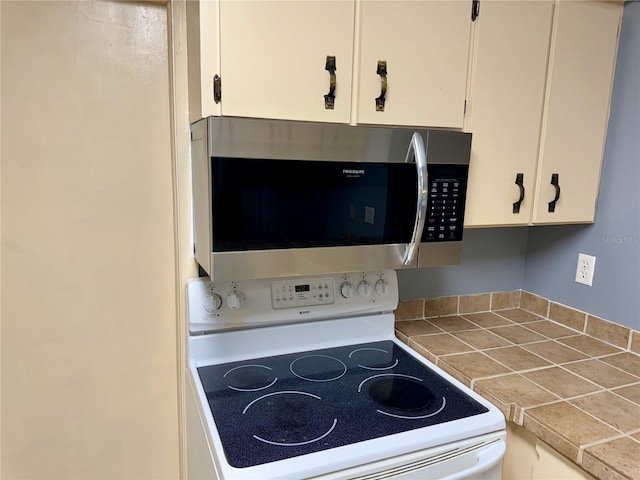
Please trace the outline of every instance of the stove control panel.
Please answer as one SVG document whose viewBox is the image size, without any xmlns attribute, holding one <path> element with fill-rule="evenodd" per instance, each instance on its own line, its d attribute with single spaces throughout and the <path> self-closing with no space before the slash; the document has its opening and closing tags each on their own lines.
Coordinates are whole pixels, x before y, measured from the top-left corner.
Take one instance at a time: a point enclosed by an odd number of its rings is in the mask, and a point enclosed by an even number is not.
<svg viewBox="0 0 640 480">
<path fill-rule="evenodd" d="M 187 285 L 189 328 L 190 334 L 199 334 L 232 329 L 240 329 L 277 324 L 283 324 L 356 315 L 378 314 L 396 310 L 399 296 L 396 271 L 392 270 L 340 273 L 286 278 L 250 280 L 241 280 L 230 282 L 213 282 L 207 277 L 190 280 Z"/>
<path fill-rule="evenodd" d="M 275 309 L 333 304 L 334 302 L 334 283 L 332 278 L 329 277 L 300 280 L 292 280 L 274 281 L 271 285 L 271 293 L 272 305 Z"/>
</svg>

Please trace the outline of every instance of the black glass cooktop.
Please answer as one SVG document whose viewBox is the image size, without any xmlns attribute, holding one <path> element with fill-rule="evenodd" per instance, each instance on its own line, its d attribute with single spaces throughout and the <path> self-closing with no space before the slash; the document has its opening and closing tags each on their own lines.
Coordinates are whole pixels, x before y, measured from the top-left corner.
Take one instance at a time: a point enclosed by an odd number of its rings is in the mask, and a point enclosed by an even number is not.
<svg viewBox="0 0 640 480">
<path fill-rule="evenodd" d="M 417 360 L 391 341 L 384 341 L 289 354 L 197 368 L 229 465 L 239 468 L 248 467 L 394 434 L 484 413 L 487 409 Z"/>
</svg>

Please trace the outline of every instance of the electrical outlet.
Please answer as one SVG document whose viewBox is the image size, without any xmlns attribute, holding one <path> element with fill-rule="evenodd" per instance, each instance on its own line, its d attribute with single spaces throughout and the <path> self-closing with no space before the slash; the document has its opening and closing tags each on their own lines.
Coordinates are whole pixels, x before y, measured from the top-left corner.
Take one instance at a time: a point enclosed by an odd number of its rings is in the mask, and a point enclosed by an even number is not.
<svg viewBox="0 0 640 480">
<path fill-rule="evenodd" d="M 579 252 L 575 280 L 576 282 L 590 286 L 592 286 L 593 279 L 596 259 L 596 257 L 580 253 Z"/>
</svg>

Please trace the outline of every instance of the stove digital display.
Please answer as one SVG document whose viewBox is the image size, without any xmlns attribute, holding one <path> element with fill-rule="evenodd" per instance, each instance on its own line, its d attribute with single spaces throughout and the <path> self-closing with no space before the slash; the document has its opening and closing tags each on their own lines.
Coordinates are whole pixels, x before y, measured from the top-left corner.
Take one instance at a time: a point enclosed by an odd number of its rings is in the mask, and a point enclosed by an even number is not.
<svg viewBox="0 0 640 480">
<path fill-rule="evenodd" d="M 309 292 L 310 290 L 310 285 L 306 284 L 304 285 L 296 285 L 295 287 L 295 291 L 298 292 Z"/>
<path fill-rule="evenodd" d="M 229 465 L 239 468 L 248 467 L 451 421 L 484 413 L 487 409 L 391 341 L 377 342 L 289 354 L 197 368 Z"/>
</svg>

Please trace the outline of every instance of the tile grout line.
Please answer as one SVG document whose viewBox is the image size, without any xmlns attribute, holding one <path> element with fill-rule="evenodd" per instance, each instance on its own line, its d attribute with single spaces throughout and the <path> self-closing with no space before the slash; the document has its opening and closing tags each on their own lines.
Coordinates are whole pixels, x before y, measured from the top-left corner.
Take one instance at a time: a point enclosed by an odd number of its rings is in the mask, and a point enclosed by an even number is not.
<svg viewBox="0 0 640 480">
<path fill-rule="evenodd" d="M 569 402 L 573 406 L 579 410 L 600 422 L 606 425 L 619 432 L 623 435 L 628 435 L 628 433 L 622 430 L 620 427 L 612 425 L 605 420 L 588 411 L 584 409 L 579 406 Z M 590 395 L 581 396 L 569 399 L 567 400 L 574 400 L 578 398 L 582 398 Z M 607 392 L 606 390 L 605 391 L 593 392 L 591 394 L 599 394 Z"/>
<path fill-rule="evenodd" d="M 639 407 L 640 407 L 640 403 L 639 403 L 634 400 L 627 398 L 615 391 L 615 389 L 619 389 L 631 387 L 636 386 L 640 386 L 640 380 L 639 382 L 635 382 L 630 384 L 620 386 L 612 387 L 613 388 L 606 390 L 617 397 L 632 403 L 633 404 Z M 638 428 L 639 432 L 640 432 L 640 427 Z"/>
<path fill-rule="evenodd" d="M 558 397 L 559 401 L 547 402 L 532 406 L 526 407 L 521 407 L 520 424 L 521 426 L 524 421 L 524 416 L 528 410 L 561 402 L 565 402 L 601 423 L 617 431 L 623 436 L 630 436 L 630 432 L 625 432 L 618 427 L 612 425 L 603 419 L 585 410 L 579 406 L 570 401 L 587 397 L 592 395 L 601 394 L 606 392 L 616 394 L 609 388 L 594 384 L 595 386 L 601 387 L 601 389 L 573 396 L 566 397 L 562 397 L 534 381 L 534 380 L 524 377 L 539 387 Z M 615 395 L 635 405 L 637 405 L 635 402 L 619 395 Z M 636 385 L 636 383 L 624 385 L 625 386 Z M 604 441 L 599 441 L 598 443 L 604 443 Z M 575 374 L 587 381 L 588 380 Z M 562 435 L 558 432 L 555 432 L 559 435 Z"/>
<path fill-rule="evenodd" d="M 538 332 L 528 329 L 527 330 L 531 331 L 545 338 L 542 340 L 517 344 L 499 335 L 500 338 L 512 344 L 511 345 L 481 349 L 453 335 L 458 332 L 463 332 L 479 330 L 493 333 L 490 328 L 486 328 L 477 324 L 471 320 L 465 318 L 465 319 L 480 328 L 474 329 L 468 329 L 452 331 L 445 331 L 436 324 L 430 322 L 432 325 L 455 339 L 472 348 L 472 352 L 457 352 L 445 353 L 438 355 L 433 354 L 437 361 L 442 357 L 475 352 L 479 352 L 504 367 L 515 373 L 528 373 L 543 370 L 547 368 L 560 367 L 564 371 L 600 388 L 610 392 L 610 388 L 598 384 L 581 375 L 566 368 L 562 368 L 565 365 L 596 359 L 597 360 L 622 353 L 621 352 L 617 352 L 594 356 L 588 354 L 561 342 L 557 342 L 557 338 L 552 338 Z M 552 341 L 585 355 L 589 355 L 588 359 L 580 359 L 573 361 L 560 363 L 554 362 L 535 353 L 525 349 L 524 350 L 533 355 L 543 360 L 551 363 L 548 365 L 525 370 L 516 370 L 504 363 L 483 352 L 486 351 L 496 350 L 502 348 L 520 347 L 537 343 L 543 342 L 545 341 Z M 606 362 L 605 363 L 609 366 L 634 377 L 640 379 L 634 375 Z M 627 384 L 615 386 L 611 388 L 619 388 L 635 384 L 637 382 L 632 382 Z M 509 318 L 498 315 L 516 325 L 521 325 Z M 481 379 L 507 375 L 505 374 L 499 374 L 488 377 L 484 377 Z M 557 337 L 560 338 L 570 338 L 581 335 L 579 332 L 578 335 L 563 337 Z M 578 398 L 582 395 L 571 397 L 566 397 L 570 399 Z M 423 336 L 434 335 L 432 334 L 428 334 L 424 335 L 415 335 L 416 336 Z M 472 378 L 471 383 L 475 382 Z M 541 385 L 535 384 L 543 388 Z M 413 337 L 406 337 L 410 339 Z"/>
<path fill-rule="evenodd" d="M 490 310 L 486 311 L 497 314 L 501 310 L 494 310 L 494 295 L 501 293 L 507 294 L 512 293 L 516 293 L 518 297 L 516 308 L 541 317 L 562 326 L 572 329 L 597 340 L 622 349 L 635 353 L 631 349 L 633 333 L 635 330 L 620 324 L 615 323 L 603 318 L 601 319 L 603 322 L 610 323 L 621 327 L 628 331 L 627 345 L 622 347 L 621 346 L 601 338 L 597 336 L 591 335 L 587 332 L 588 328 L 588 320 L 589 316 L 594 316 L 589 313 L 564 304 L 547 299 L 544 297 L 522 289 L 497 292 L 489 292 L 490 298 Z M 560 306 L 571 311 L 583 314 L 582 325 L 581 330 L 576 329 L 557 320 L 550 318 L 551 308 L 553 304 Z M 541 315 L 522 306 L 522 294 L 526 293 L 536 298 L 542 299 L 547 303 L 546 308 L 546 314 Z M 470 312 L 460 313 L 460 306 L 462 295 L 457 295 L 456 310 L 456 315 L 460 315 L 478 313 L 482 313 L 486 310 L 476 312 Z M 423 298 L 423 317 L 427 318 L 425 309 L 426 305 Z M 485 294 L 475 294 L 479 296 Z"/>
<path fill-rule="evenodd" d="M 580 313 L 584 315 L 582 333 L 611 345 L 621 348 L 620 346 L 607 341 L 596 336 L 593 336 L 587 333 L 587 325 L 589 316 L 600 318 L 603 322 L 610 323 L 621 327 L 629 331 L 629 339 L 635 330 L 618 323 L 602 318 L 596 316 L 582 310 L 557 302 L 552 301 L 538 295 L 536 295 L 530 292 L 526 292 L 528 293 L 542 299 L 546 300 L 548 303 L 547 314 L 546 316 L 548 320 L 553 321 L 569 328 L 573 328 L 563 324 L 562 323 L 550 318 L 551 305 L 554 304 L 575 312 Z M 628 342 L 627 350 L 631 350 L 629 340 Z M 527 312 L 529 310 L 523 309 Z"/>
<path fill-rule="evenodd" d="M 548 300 L 547 298 L 547 310 L 546 317 L 548 318 L 550 317 L 551 309 L 551 300 Z M 542 298 L 544 297 L 540 297 L 538 298 Z"/>
<path fill-rule="evenodd" d="M 509 414 L 508 420 L 512 419 L 522 426 L 526 417 L 548 431 L 561 442 L 565 442 L 573 448 L 577 447 L 577 458 L 576 463 L 581 466 L 585 457 L 584 452 L 593 446 L 624 438 L 628 438 L 636 442 L 640 442 L 631 435 L 640 433 L 640 429 L 632 429 L 626 432 L 616 425 L 612 425 L 603 419 L 572 402 L 584 398 L 594 395 L 612 394 L 617 399 L 632 405 L 638 405 L 634 400 L 625 397 L 613 390 L 618 390 L 640 384 L 640 377 L 633 374 L 614 364 L 603 362 L 607 365 L 638 380 L 629 383 L 607 387 L 578 373 L 569 370 L 566 366 L 593 360 L 602 361 L 607 358 L 629 352 L 636 356 L 640 354 L 631 350 L 635 330 L 629 329 L 625 347 L 588 333 L 590 323 L 588 313 L 584 314 L 582 331 L 576 329 L 561 322 L 548 318 L 551 308 L 552 302 L 547 301 L 547 318 L 521 308 L 521 295 L 518 300 L 519 309 L 541 318 L 520 323 L 505 316 L 494 310 L 494 293 L 491 293 L 489 300 L 489 311 L 468 312 L 461 313 L 462 296 L 457 296 L 457 307 L 456 314 L 479 328 L 448 331 L 439 327 L 436 323 L 431 323 L 438 330 L 459 341 L 473 350 L 462 352 L 454 352 L 435 355 L 413 341 L 416 345 L 435 359 L 434 363 L 440 367 L 444 365 L 464 381 L 457 379 L 463 383 L 469 382 L 470 388 L 477 393 L 480 381 L 493 379 L 513 375 L 518 375 L 555 397 L 555 400 L 526 407 L 522 407 L 513 402 L 508 402 L 497 397 L 489 389 L 487 394 L 495 398 L 506 410 Z M 530 415 L 529 410 L 560 402 L 567 404 L 603 425 L 618 433 L 613 435 L 580 445 L 565 437 L 551 426 L 547 426 Z M 527 330 L 542 336 L 539 340 L 518 344 L 498 335 L 507 345 L 503 346 L 484 348 L 477 347 L 456 336 L 457 333 L 476 331 L 489 334 L 497 335 L 492 329 L 498 326 L 488 327 L 478 324 L 464 315 L 489 312 L 509 322 L 506 326 L 520 325 Z M 523 375 L 524 374 L 554 367 L 558 367 L 569 374 L 587 382 L 598 389 L 572 396 L 562 397 Z M 506 368 L 510 371 L 476 378 L 470 378 L 463 372 L 446 361 L 447 357 L 468 353 L 480 353 Z M 550 365 L 524 370 L 515 370 L 504 363 L 490 356 L 487 352 L 504 348 L 520 347 L 531 354 L 551 363 Z M 544 357 L 526 349 L 526 346 L 544 342 L 553 342 L 587 357 L 581 359 L 573 360 L 560 363 Z M 615 348 L 614 352 L 602 353 L 593 355 L 558 340 L 584 336 Z M 551 337 L 527 327 L 527 324 L 540 322 L 546 320 L 577 333 L 570 335 L 555 337 Z M 406 337 L 410 342 L 415 337 Z M 423 303 L 423 316 L 426 311 Z M 442 315 L 434 318 L 439 318 L 447 315 Z"/>
<path fill-rule="evenodd" d="M 629 351 L 632 353 L 636 353 L 631 350 L 631 345 L 632 333 L 636 330 L 629 329 L 629 337 L 627 342 L 628 344 L 626 348 L 607 341 L 599 337 L 593 336 L 586 332 L 588 313 L 554 302 L 552 302 L 564 307 L 584 314 L 585 316 L 582 330 L 578 330 L 559 321 L 549 318 L 550 306 L 549 306 L 546 317 L 540 315 L 534 312 L 532 312 L 521 307 L 517 307 L 526 312 L 540 317 L 540 320 L 546 320 L 552 322 L 557 325 L 574 331 L 581 335 L 585 335 L 591 338 L 624 351 Z M 520 322 L 516 322 L 505 316 L 499 313 L 507 308 L 502 310 L 492 311 L 490 312 L 493 313 L 516 324 Z M 605 319 L 601 319 L 606 322 L 613 323 Z M 531 322 L 522 322 L 525 323 L 533 323 Z M 549 305 L 552 303 L 550 300 Z"/>
<path fill-rule="evenodd" d="M 596 441 L 589 442 L 579 446 L 578 449 L 578 457 L 579 465 L 582 465 L 583 459 L 584 454 L 588 448 L 621 439 L 622 438 L 629 438 L 630 436 L 626 434 L 620 434 L 622 435 L 617 435 Z M 601 462 L 603 460 L 597 460 Z"/>
<path fill-rule="evenodd" d="M 567 362 L 557 365 L 560 367 L 564 365 L 568 365 L 574 363 L 582 362 L 586 362 L 590 360 L 597 360 L 612 368 L 632 377 L 636 379 L 636 381 L 630 383 L 626 383 L 623 385 L 619 385 L 615 387 L 603 387 L 606 388 L 618 388 L 636 384 L 636 383 L 640 382 L 640 377 L 619 367 L 603 361 L 602 359 L 609 357 L 612 357 L 616 355 L 620 355 L 620 353 L 609 353 L 604 355 L 594 356 L 589 356 L 587 359 L 577 360 L 571 362 Z M 579 374 L 580 373 L 570 372 L 586 380 L 588 380 L 587 378 Z"/>
<path fill-rule="evenodd" d="M 472 320 L 464 318 L 480 328 L 473 329 L 467 329 L 451 331 L 447 331 L 443 329 L 436 324 L 428 322 L 443 332 L 448 334 L 458 340 L 478 351 L 493 350 L 504 348 L 518 347 L 523 348 L 523 346 L 530 345 L 543 342 L 552 341 L 584 355 L 590 355 L 584 352 L 558 341 L 558 339 L 569 338 L 580 336 L 580 332 L 576 332 L 576 335 L 571 335 L 554 338 L 527 328 L 526 329 L 543 337 L 543 339 L 518 344 L 492 331 L 495 328 L 512 326 L 516 325 L 525 326 L 505 317 L 500 316 L 513 324 L 491 327 L 484 327 L 477 324 Z M 481 330 L 497 335 L 500 339 L 509 342 L 510 345 L 486 348 L 479 348 L 455 336 L 455 333 L 462 332 L 476 331 Z M 515 370 L 507 365 L 490 356 L 489 358 L 514 371 L 528 372 L 565 364 L 576 363 L 582 361 L 586 361 L 586 359 L 581 359 L 558 363 L 530 351 L 525 348 L 527 352 L 551 363 L 549 365 L 526 370 Z M 606 356 L 620 353 L 618 352 L 596 356 L 591 356 L 590 359 L 599 359 Z M 469 352 L 452 352 L 438 355 L 441 356 L 463 354 Z M 426 334 L 422 336 L 441 334 L 439 333 Z M 534 323 L 544 320 L 542 320 L 527 323 Z"/>
<path fill-rule="evenodd" d="M 565 365 L 557 365 L 557 366 L 581 379 L 600 387 L 601 387 L 601 390 L 586 393 L 566 398 L 572 400 L 588 396 L 599 393 L 608 392 L 617 396 L 633 404 L 640 406 L 637 402 L 634 401 L 616 393 L 613 389 L 625 388 L 636 385 L 640 384 L 640 379 L 634 375 L 628 373 L 623 370 L 617 369 L 635 378 L 635 381 L 632 382 L 614 386 L 615 387 L 609 387 L 596 383 L 592 380 L 568 369 L 563 367 Z M 569 362 L 572 363 L 579 363 L 577 362 Z"/>
</svg>

